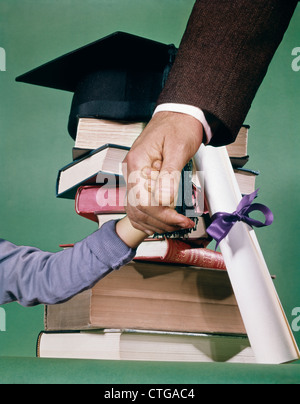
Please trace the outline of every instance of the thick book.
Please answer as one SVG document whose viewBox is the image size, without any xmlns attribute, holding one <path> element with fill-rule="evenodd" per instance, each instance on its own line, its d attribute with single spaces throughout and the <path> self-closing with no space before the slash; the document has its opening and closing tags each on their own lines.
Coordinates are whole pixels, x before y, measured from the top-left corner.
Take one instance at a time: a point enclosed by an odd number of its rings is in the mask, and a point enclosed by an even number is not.
<svg viewBox="0 0 300 404">
<path fill-rule="evenodd" d="M 84 185 L 107 184 L 111 187 L 125 185 L 125 181 L 123 177 L 122 167 L 122 163 L 130 149 L 123 146 L 112 144 L 106 144 L 101 147 L 88 153 L 88 154 L 72 162 L 60 169 L 57 177 L 56 192 L 57 197 L 61 197 L 65 198 L 74 199 L 78 188 Z M 250 193 L 255 186 L 255 178 L 259 173 L 252 170 L 246 170 L 241 168 L 235 170 L 237 180 L 242 194 Z"/>
<path fill-rule="evenodd" d="M 256 179 L 260 172 L 256 170 L 241 168 L 234 168 L 234 172 L 236 180 L 238 184 L 240 191 L 242 195 L 246 195 L 250 194 L 256 190 Z"/>
<path fill-rule="evenodd" d="M 91 118 L 80 118 L 77 129 L 77 133 L 75 142 L 75 146 L 73 150 L 73 158 L 75 158 L 86 153 L 90 150 L 96 149 L 107 143 L 119 144 L 125 146 L 130 147 L 145 128 L 147 123 L 143 122 L 132 122 L 114 121 Z M 248 141 L 249 126 L 243 125 L 240 130 L 236 139 L 232 144 L 226 146 L 234 167 L 241 167 L 246 164 L 249 158 L 247 149 Z"/>
<path fill-rule="evenodd" d="M 145 128 L 147 123 L 145 122 L 134 122 L 114 121 L 101 119 L 87 118 L 80 118 L 77 127 L 77 133 L 75 141 L 75 148 L 88 149 L 96 149 L 102 145 L 108 143 L 119 144 L 124 146 L 131 147 L 133 143 Z"/>
<path fill-rule="evenodd" d="M 130 149 L 123 146 L 112 144 L 105 144 L 82 158 L 74 161 L 60 169 L 58 174 L 56 188 L 56 193 L 57 197 L 69 198 L 73 199 L 79 186 L 83 184 L 92 184 L 101 183 L 103 184 L 108 181 L 112 183 L 116 182 L 115 176 L 122 176 L 122 162 L 125 158 L 129 150 Z"/>
<path fill-rule="evenodd" d="M 218 252 L 205 248 L 193 248 L 191 244 L 185 242 L 181 239 L 166 238 L 162 240 L 155 239 L 142 242 L 137 249 L 137 252 L 134 260 L 172 264 L 188 265 L 203 268 L 208 268 L 226 270 L 226 268 L 222 254 Z"/>
<path fill-rule="evenodd" d="M 250 126 L 248 125 L 243 125 L 240 129 L 240 130 L 234 142 L 226 146 L 227 151 L 230 158 L 243 158 L 248 157 L 248 139 Z"/>
<path fill-rule="evenodd" d="M 106 186 L 94 185 L 78 187 L 75 197 L 75 210 L 77 214 L 90 220 L 97 222 L 100 226 L 109 220 L 119 219 L 125 216 L 126 192 L 126 187 L 120 186 L 121 187 L 107 188 Z M 198 217 L 198 222 L 195 229 L 186 235 L 187 238 L 192 239 L 205 239 L 211 241 L 211 237 L 207 234 L 206 229 L 210 225 L 211 221 L 208 214 L 204 214 Z M 175 233 L 172 237 L 176 237 Z"/>
<path fill-rule="evenodd" d="M 93 330 L 95 331 L 51 332 L 41 332 L 38 337 L 37 346 L 37 357 L 44 358 L 56 358 L 79 359 L 143 361 L 170 362 L 217 362 L 240 363 L 255 363 L 255 358 L 247 337 L 236 335 L 222 335 L 172 332 L 132 330 Z"/>
<path fill-rule="evenodd" d="M 102 213 L 122 213 L 126 211 L 126 205 L 127 201 L 126 197 L 127 193 L 127 189 L 125 185 L 121 184 L 116 180 L 115 183 L 105 184 L 101 184 L 85 185 L 78 187 L 75 197 L 75 210 L 79 215 L 87 217 L 88 219 L 96 221 L 95 214 Z M 184 194 L 181 199 L 187 199 L 191 201 L 192 208 L 197 217 L 208 212 L 205 200 L 202 202 L 199 190 L 193 183 L 191 187 L 187 187 L 191 194 L 191 198 L 189 194 L 187 198 Z M 184 193 L 184 189 L 181 191 Z"/>
<path fill-rule="evenodd" d="M 206 333 L 246 334 L 245 330 L 231 285 L 226 271 L 220 270 L 202 269 L 194 267 L 153 263 L 132 262 L 113 272 L 99 282 L 92 288 L 74 297 L 66 303 L 50 306 L 45 306 L 45 331 L 100 329 L 127 329 Z"/>
<path fill-rule="evenodd" d="M 103 214 L 125 213 L 126 195 L 126 186 L 114 187 L 110 188 L 105 186 L 97 185 L 91 185 L 89 186 L 82 186 L 78 188 L 75 197 L 75 210 L 77 214 L 93 221 L 98 222 L 98 215 Z"/>
</svg>

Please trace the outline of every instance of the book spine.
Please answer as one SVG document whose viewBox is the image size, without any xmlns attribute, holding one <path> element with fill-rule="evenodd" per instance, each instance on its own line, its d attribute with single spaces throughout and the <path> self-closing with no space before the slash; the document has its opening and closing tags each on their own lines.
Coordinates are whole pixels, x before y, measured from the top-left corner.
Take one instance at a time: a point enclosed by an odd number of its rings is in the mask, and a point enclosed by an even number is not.
<svg viewBox="0 0 300 404">
<path fill-rule="evenodd" d="M 99 185 L 85 185 L 78 188 L 75 198 L 75 210 L 77 214 L 93 221 L 98 222 L 97 214 L 125 213 L 126 193 L 126 186 L 107 187 Z M 196 209 L 196 213 L 200 215 L 208 214 L 207 204 L 204 200 L 204 210 L 198 209 L 197 197 L 194 193 L 198 192 L 194 186 L 194 191 L 192 196 Z"/>
<path fill-rule="evenodd" d="M 168 240 L 168 250 L 165 256 L 161 257 L 158 256 L 154 257 L 136 257 L 135 260 L 173 264 L 177 264 L 193 266 L 212 269 L 226 270 L 226 266 L 222 254 L 206 248 L 191 248 L 190 245 L 179 240 L 171 239 L 173 240 Z"/>
<path fill-rule="evenodd" d="M 98 222 L 97 214 L 118 213 L 125 213 L 125 209 L 124 202 L 126 194 L 126 187 L 107 188 L 104 186 L 83 186 L 78 188 L 75 199 L 75 210 L 77 214 L 86 218 L 93 221 Z"/>
<path fill-rule="evenodd" d="M 183 264 L 205 268 L 209 268 L 220 269 L 226 270 L 226 268 L 222 254 L 219 253 L 206 248 L 192 248 L 179 240 L 175 240 L 169 243 L 170 247 L 168 253 L 164 259 L 166 262 L 173 263 Z"/>
</svg>

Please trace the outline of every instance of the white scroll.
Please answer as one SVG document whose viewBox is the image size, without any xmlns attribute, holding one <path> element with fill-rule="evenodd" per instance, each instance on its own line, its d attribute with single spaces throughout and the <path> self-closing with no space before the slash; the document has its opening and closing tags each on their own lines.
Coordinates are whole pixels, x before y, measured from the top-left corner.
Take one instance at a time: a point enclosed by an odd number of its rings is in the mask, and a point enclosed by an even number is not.
<svg viewBox="0 0 300 404">
<path fill-rule="evenodd" d="M 250 342 L 258 363 L 271 364 L 278 364 L 290 362 L 300 358 L 299 350 L 284 312 L 254 231 L 251 227 L 242 222 L 237 222 L 223 241 L 219 245 L 227 267 L 228 273 Z M 210 213 L 225 212 L 231 213 L 235 211 L 242 197 L 233 170 L 227 151 L 225 147 L 217 148 L 202 145 L 194 158 L 199 180 L 203 187 L 209 205 Z"/>
</svg>

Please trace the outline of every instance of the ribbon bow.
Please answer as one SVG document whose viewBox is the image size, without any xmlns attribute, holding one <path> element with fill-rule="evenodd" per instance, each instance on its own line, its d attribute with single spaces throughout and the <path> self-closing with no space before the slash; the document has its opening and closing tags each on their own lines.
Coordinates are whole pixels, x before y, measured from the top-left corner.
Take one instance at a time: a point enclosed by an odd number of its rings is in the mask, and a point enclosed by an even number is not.
<svg viewBox="0 0 300 404">
<path fill-rule="evenodd" d="M 272 224 L 274 219 L 273 214 L 269 208 L 264 205 L 257 203 L 252 204 L 258 193 L 259 189 L 258 189 L 249 195 L 245 195 L 240 202 L 235 212 L 231 213 L 222 212 L 218 212 L 212 216 L 212 223 L 207 229 L 207 233 L 217 241 L 216 249 L 221 241 L 225 238 L 232 228 L 236 222 L 242 221 L 246 223 L 251 226 L 260 227 L 268 226 Z M 264 214 L 265 218 L 265 223 L 251 218 L 250 219 L 249 214 L 255 210 L 260 211 Z"/>
</svg>

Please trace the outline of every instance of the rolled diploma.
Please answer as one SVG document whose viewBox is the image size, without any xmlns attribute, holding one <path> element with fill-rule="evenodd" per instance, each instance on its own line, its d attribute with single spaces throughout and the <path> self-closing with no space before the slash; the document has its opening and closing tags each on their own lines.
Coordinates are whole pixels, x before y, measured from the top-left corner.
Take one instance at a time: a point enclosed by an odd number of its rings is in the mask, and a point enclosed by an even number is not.
<svg viewBox="0 0 300 404">
<path fill-rule="evenodd" d="M 242 222 L 237 222 L 226 237 L 221 241 L 220 246 L 232 286 L 248 336 L 251 345 L 258 363 L 271 364 L 277 364 L 290 362 L 300 358 L 299 350 L 279 299 L 254 231 L 251 227 Z M 233 170 L 226 147 L 217 148 L 202 145 L 194 157 L 198 178 L 203 187 L 209 205 L 210 213 L 225 212 L 231 213 L 235 211 L 242 197 Z"/>
</svg>

